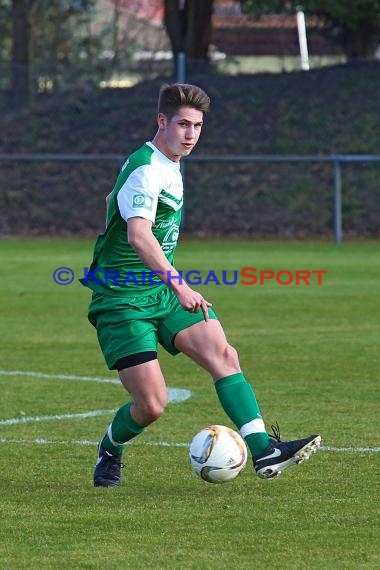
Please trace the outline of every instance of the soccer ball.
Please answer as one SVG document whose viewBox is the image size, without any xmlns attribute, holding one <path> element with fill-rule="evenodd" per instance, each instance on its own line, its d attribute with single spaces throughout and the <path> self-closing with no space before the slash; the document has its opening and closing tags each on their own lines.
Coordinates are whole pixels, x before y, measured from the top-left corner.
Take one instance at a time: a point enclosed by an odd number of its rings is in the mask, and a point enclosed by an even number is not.
<svg viewBox="0 0 380 570">
<path fill-rule="evenodd" d="M 189 452 L 191 465 L 196 474 L 209 483 L 222 483 L 230 481 L 236 478 L 238 474 L 242 471 L 247 461 L 247 447 L 242 437 L 235 431 L 223 425 L 212 425 L 203 429 L 195 435 L 191 443 Z"/>
</svg>

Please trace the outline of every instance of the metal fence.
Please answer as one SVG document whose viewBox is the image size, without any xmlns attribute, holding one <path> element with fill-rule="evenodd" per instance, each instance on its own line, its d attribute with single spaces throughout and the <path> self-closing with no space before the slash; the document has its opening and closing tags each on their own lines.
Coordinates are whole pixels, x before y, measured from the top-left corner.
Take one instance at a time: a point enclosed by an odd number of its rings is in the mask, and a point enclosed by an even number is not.
<svg viewBox="0 0 380 570">
<path fill-rule="evenodd" d="M 191 163 L 195 164 L 210 163 L 221 163 L 225 166 L 240 163 L 258 163 L 267 164 L 280 163 L 287 164 L 302 163 L 306 164 L 323 163 L 331 166 L 331 195 L 333 199 L 333 230 L 336 244 L 341 244 L 343 240 L 343 218 L 344 196 L 342 169 L 342 164 L 357 163 L 380 163 L 380 155 L 253 155 L 193 155 L 182 161 L 182 172 L 186 181 L 187 170 Z M 94 162 L 98 163 L 113 162 L 118 168 L 125 160 L 125 156 L 116 154 L 0 154 L 0 162 L 24 163 L 53 162 Z"/>
<path fill-rule="evenodd" d="M 186 160 L 193 160 L 201 162 L 238 162 L 261 163 L 326 163 L 331 164 L 333 171 L 334 214 L 334 229 L 335 241 L 337 245 L 341 244 L 343 239 L 342 192 L 342 163 L 363 163 L 380 162 L 380 155 L 329 155 L 327 156 L 317 155 L 226 155 L 224 156 L 196 156 L 190 157 Z"/>
</svg>

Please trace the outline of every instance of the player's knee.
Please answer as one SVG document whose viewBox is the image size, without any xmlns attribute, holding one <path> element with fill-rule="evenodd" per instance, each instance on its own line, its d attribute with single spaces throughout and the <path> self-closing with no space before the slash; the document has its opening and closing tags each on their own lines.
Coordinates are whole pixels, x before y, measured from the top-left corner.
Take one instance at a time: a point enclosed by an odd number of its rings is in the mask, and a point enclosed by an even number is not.
<svg viewBox="0 0 380 570">
<path fill-rule="evenodd" d="M 162 396 L 158 398 L 153 398 L 145 402 L 140 407 L 140 413 L 143 417 L 146 424 L 147 425 L 159 419 L 164 412 L 168 402 L 167 397 Z"/>
<path fill-rule="evenodd" d="M 232 368 L 236 368 L 237 371 L 240 370 L 240 367 L 238 354 L 235 348 L 228 344 L 226 344 L 226 345 L 223 352 L 223 359 L 225 363 L 225 364 Z"/>
</svg>

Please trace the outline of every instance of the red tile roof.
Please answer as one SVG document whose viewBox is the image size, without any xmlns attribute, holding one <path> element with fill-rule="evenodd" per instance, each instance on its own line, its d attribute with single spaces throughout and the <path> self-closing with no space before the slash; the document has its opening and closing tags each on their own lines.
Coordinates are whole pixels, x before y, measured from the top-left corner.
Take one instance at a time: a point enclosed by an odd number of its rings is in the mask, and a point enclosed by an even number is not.
<svg viewBox="0 0 380 570">
<path fill-rule="evenodd" d="M 138 18 L 149 20 L 162 20 L 164 11 L 163 6 L 163 0 L 108 0 L 110 4 L 118 6 L 120 10 L 131 13 Z"/>
<path fill-rule="evenodd" d="M 213 13 L 213 26 L 217 28 L 250 28 L 281 29 L 289 29 L 297 27 L 296 15 L 265 15 L 258 19 L 249 15 L 223 15 Z M 324 25 L 322 20 L 314 16 L 306 18 L 306 24 L 308 28 L 320 28 Z"/>
<path fill-rule="evenodd" d="M 250 15 L 241 13 L 240 3 L 233 0 L 215 0 L 212 20 L 214 28 L 277 28 L 275 29 L 283 28 L 288 29 L 297 27 L 295 15 L 265 15 L 258 19 Z M 163 21 L 164 9 L 163 0 L 107 0 L 114 5 L 117 3 L 120 9 L 133 14 L 138 18 L 148 20 Z M 323 22 L 315 16 L 307 17 L 306 22 L 308 28 L 316 28 L 323 27 Z"/>
</svg>

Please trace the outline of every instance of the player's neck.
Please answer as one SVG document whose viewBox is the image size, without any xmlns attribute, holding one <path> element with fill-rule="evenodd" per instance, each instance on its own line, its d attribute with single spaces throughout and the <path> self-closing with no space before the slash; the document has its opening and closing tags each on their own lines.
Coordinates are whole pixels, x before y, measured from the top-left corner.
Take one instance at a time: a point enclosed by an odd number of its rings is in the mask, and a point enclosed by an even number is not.
<svg viewBox="0 0 380 570">
<path fill-rule="evenodd" d="M 160 131 L 158 131 L 155 136 L 151 141 L 154 146 L 163 154 L 170 160 L 174 162 L 179 162 L 181 157 L 180 155 L 175 155 L 171 152 L 166 143 Z"/>
</svg>

